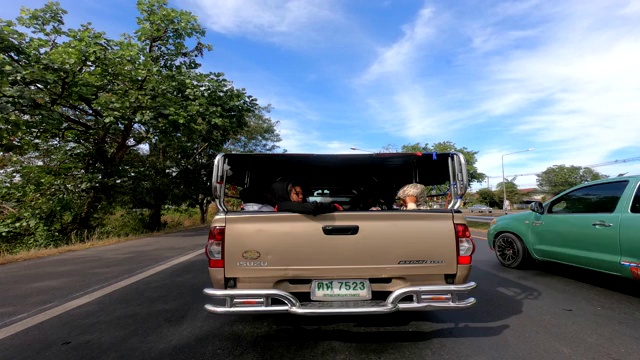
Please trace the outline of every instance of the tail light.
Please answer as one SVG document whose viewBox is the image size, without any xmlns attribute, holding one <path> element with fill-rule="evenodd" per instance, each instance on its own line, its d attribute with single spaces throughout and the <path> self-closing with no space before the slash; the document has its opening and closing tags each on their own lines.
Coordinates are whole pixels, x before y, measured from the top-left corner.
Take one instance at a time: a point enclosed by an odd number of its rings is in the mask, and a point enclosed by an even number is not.
<svg viewBox="0 0 640 360">
<path fill-rule="evenodd" d="M 466 224 L 455 224 L 455 230 L 458 247 L 459 252 L 457 261 L 459 265 L 470 265 L 472 262 L 472 256 L 475 251 L 475 245 L 472 240 L 469 228 Z"/>
<path fill-rule="evenodd" d="M 224 268 L 224 250 L 225 228 L 224 226 L 215 226 L 210 228 L 207 245 L 206 244 L 205 252 L 209 260 L 209 268 Z"/>
</svg>

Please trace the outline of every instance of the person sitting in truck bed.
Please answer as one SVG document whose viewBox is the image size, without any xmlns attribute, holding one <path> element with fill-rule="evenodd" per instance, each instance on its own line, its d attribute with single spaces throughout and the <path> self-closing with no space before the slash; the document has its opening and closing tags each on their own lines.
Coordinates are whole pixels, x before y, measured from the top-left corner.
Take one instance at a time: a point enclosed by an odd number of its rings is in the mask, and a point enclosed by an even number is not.
<svg viewBox="0 0 640 360">
<path fill-rule="evenodd" d="M 316 216 L 322 214 L 334 212 L 337 210 L 343 210 L 340 206 L 336 204 L 316 202 L 304 202 L 304 194 L 300 185 L 288 180 L 280 180 L 273 184 L 271 188 L 272 205 L 275 209 L 275 211 L 284 212 L 290 212 Z"/>
<path fill-rule="evenodd" d="M 239 192 L 240 199 L 243 203 L 243 207 L 244 211 L 274 211 L 274 207 L 268 204 L 268 197 L 266 193 L 254 187 L 247 187 Z"/>
<path fill-rule="evenodd" d="M 427 195 L 425 186 L 421 184 L 416 183 L 412 183 L 404 186 L 399 190 L 397 196 L 400 200 L 402 204 L 399 210 L 407 210 L 428 209 L 428 205 L 426 203 Z"/>
<path fill-rule="evenodd" d="M 350 210 L 386 210 L 387 208 L 384 204 L 379 195 L 374 191 L 361 190 L 361 192 L 352 198 L 350 202 L 351 206 Z"/>
</svg>

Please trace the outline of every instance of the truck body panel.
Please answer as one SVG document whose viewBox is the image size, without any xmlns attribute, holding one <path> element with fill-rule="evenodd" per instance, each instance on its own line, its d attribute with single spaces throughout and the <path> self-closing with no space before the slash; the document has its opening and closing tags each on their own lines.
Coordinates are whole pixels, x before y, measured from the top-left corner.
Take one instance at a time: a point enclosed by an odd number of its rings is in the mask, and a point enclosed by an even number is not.
<svg viewBox="0 0 640 360">
<path fill-rule="evenodd" d="M 453 223 L 453 214 L 420 212 L 403 213 L 399 211 L 389 212 L 377 211 L 373 212 L 343 212 L 314 216 L 286 213 L 272 214 L 266 213 L 227 215 L 226 220 L 225 274 L 229 277 L 270 277 L 282 275 L 292 278 L 307 278 L 311 276 L 336 277 L 342 276 L 359 277 L 366 275 L 370 277 L 391 277 L 401 275 L 438 274 L 456 274 L 457 248 Z M 341 229 L 356 229 L 354 234 L 347 234 Z M 443 243 L 442 239 L 450 240 Z"/>
</svg>

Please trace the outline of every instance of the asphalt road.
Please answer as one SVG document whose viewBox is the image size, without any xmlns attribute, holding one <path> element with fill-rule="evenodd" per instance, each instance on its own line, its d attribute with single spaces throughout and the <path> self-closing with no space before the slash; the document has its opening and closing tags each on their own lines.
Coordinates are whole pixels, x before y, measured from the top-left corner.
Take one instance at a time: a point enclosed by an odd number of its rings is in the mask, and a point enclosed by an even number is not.
<svg viewBox="0 0 640 360">
<path fill-rule="evenodd" d="M 273 359 L 634 359 L 640 352 L 640 284 L 610 276 L 559 265 L 540 265 L 531 270 L 519 271 L 504 269 L 498 264 L 480 232 L 473 232 L 478 247 L 471 278 L 479 284 L 473 294 L 479 301 L 474 308 L 466 310 L 359 317 L 300 317 L 285 315 L 218 316 L 206 313 L 202 308 L 206 301 L 200 290 L 209 285 L 204 254 L 194 252 L 202 250 L 207 230 L 199 229 L 183 233 L 142 240 L 0 267 L 0 359 Z M 165 269 L 155 272 L 154 267 L 164 264 Z M 125 278 L 132 283 L 123 285 Z"/>
</svg>

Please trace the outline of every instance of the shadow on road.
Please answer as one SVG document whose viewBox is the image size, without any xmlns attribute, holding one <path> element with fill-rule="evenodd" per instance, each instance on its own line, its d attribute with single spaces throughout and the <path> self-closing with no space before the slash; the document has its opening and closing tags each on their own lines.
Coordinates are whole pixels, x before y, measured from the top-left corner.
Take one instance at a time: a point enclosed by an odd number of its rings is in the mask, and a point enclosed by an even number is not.
<svg viewBox="0 0 640 360">
<path fill-rule="evenodd" d="M 471 293 L 478 301 L 474 307 L 466 310 L 450 310 L 427 312 L 400 312 L 387 315 L 307 317 L 288 315 L 271 315 L 244 317 L 234 317 L 235 326 L 242 328 L 242 324 L 269 323 L 275 327 L 274 331 L 262 334 L 275 344 L 311 341 L 335 341 L 347 343 L 366 343 L 421 342 L 437 338 L 479 338 L 499 336 L 510 327 L 506 324 L 496 324 L 522 313 L 524 301 L 534 301 L 541 295 L 538 290 L 490 272 L 475 267 L 472 280 L 478 282 L 478 287 Z"/>
<path fill-rule="evenodd" d="M 531 269 L 537 271 L 531 276 L 544 277 L 550 277 L 554 276 L 566 278 L 586 284 L 633 297 L 640 298 L 640 287 L 638 281 L 618 276 L 600 272 L 564 264 L 549 262 L 539 262 L 531 266 Z"/>
<path fill-rule="evenodd" d="M 334 341 L 346 343 L 361 344 L 374 344 L 419 342 L 423 342 L 438 338 L 469 338 L 492 337 L 501 335 L 510 326 L 505 324 L 496 326 L 488 327 L 481 326 L 477 327 L 467 325 L 441 328 L 426 331 L 396 330 L 359 331 L 336 329 L 312 328 L 313 329 L 301 328 L 282 328 L 278 329 L 272 333 L 266 334 L 264 340 L 275 343 L 289 343 L 293 342 L 298 343 L 305 342 L 314 343 L 326 341 L 330 342 Z"/>
</svg>

